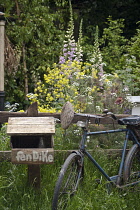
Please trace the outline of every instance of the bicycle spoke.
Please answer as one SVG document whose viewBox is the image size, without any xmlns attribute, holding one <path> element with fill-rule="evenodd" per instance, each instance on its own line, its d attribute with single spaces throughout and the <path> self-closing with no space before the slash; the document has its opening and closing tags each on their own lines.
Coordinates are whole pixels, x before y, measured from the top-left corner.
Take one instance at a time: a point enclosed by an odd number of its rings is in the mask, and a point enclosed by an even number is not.
<svg viewBox="0 0 140 210">
<path fill-rule="evenodd" d="M 81 160 L 81 156 L 74 153 L 72 153 L 66 160 L 60 172 L 59 179 L 58 179 L 54 193 L 53 204 L 53 209 L 61 210 L 65 210 L 67 205 L 69 202 L 71 198 L 75 193 L 80 179 L 82 169 Z"/>
</svg>

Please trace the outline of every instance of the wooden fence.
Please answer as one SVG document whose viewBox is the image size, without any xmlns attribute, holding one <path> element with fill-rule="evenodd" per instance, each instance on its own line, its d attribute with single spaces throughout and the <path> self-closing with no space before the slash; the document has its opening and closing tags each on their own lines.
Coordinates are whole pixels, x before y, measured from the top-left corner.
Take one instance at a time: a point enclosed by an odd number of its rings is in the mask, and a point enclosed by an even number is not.
<svg viewBox="0 0 140 210">
<path fill-rule="evenodd" d="M 25 112 L 14 112 L 0 111 L 0 124 L 8 122 L 8 118 L 11 117 L 53 117 L 59 119 L 58 123 L 60 123 L 60 113 L 42 113 L 38 112 L 38 110 L 37 103 L 33 103 Z M 36 188 L 40 188 L 40 165 L 28 165 L 28 179 L 29 183 L 33 184 L 33 183 L 36 178 L 36 183 L 34 183 Z M 3 161 L 11 161 L 11 151 L 0 151 L 0 162 Z M 73 124 L 78 122 L 76 121 L 85 121 L 87 118 L 86 114 L 82 116 L 78 115 L 75 114 L 71 123 Z M 114 121 L 109 117 L 103 117 L 105 118 L 100 118 L 100 124 L 109 124 L 116 123 L 118 122 Z M 106 151 L 109 155 L 112 154 L 121 154 L 122 150 L 114 150 L 110 149 L 112 150 L 106 150 Z M 94 117 L 90 118 L 90 123 L 92 124 L 96 124 L 97 122 L 96 115 L 94 119 Z M 71 151 L 65 150 L 54 150 L 54 153 L 60 152 L 64 152 L 66 153 Z M 117 115 L 115 116 L 119 119 L 120 118 L 131 116 L 129 115 Z M 102 116 L 104 115 L 99 115 Z"/>
</svg>

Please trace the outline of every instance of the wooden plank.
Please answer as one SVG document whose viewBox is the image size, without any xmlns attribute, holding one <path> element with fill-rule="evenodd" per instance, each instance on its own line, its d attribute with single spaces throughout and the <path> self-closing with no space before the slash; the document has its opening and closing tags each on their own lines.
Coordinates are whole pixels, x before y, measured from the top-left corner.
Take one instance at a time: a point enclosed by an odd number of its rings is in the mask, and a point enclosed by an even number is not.
<svg viewBox="0 0 140 210">
<path fill-rule="evenodd" d="M 28 124 L 26 125 L 30 124 L 34 125 L 38 124 L 43 125 L 41 124 L 46 125 L 54 125 L 54 118 L 52 117 L 9 117 L 8 122 L 8 124 L 17 125 L 19 125 Z"/>
<path fill-rule="evenodd" d="M 41 172 L 40 165 L 28 165 L 28 181 L 29 185 L 34 187 L 36 189 L 40 189 L 41 181 Z"/>
<path fill-rule="evenodd" d="M 8 118 L 11 117 L 27 117 L 27 113 L 25 112 L 12 112 L 0 111 L 0 123 L 3 123 L 8 122 Z M 38 113 L 38 117 L 52 117 L 56 118 L 60 120 L 60 113 Z M 117 124 L 117 121 L 115 121 L 108 117 L 105 117 L 101 119 L 99 123 L 102 124 L 113 124 L 111 123 Z M 84 121 L 88 118 L 85 116 L 79 116 L 75 115 L 72 121 L 72 124 L 77 123 L 77 121 Z M 122 114 L 117 114 L 115 115 L 118 119 L 128 117 L 132 117 L 132 115 Z M 96 119 L 97 118 L 90 118 L 90 122 L 93 124 L 97 124 Z M 97 116 L 104 116 L 101 114 L 99 115 Z M 57 123 L 59 123 L 58 120 Z M 140 116 L 139 114 L 138 116 Z"/>
<path fill-rule="evenodd" d="M 7 130 L 7 134 L 12 135 L 26 135 L 43 134 L 54 134 L 55 132 L 55 127 L 54 118 L 52 117 L 25 117 L 21 118 L 17 117 L 18 118 L 9 118 L 8 123 Z"/>
<path fill-rule="evenodd" d="M 8 122 L 8 118 L 11 117 L 27 117 L 27 112 L 12 112 L 0 111 L 0 123 L 3 123 Z M 38 117 L 52 117 L 56 118 L 60 120 L 60 113 L 38 113 Z M 100 120 L 99 124 L 117 124 L 117 121 L 115 121 L 108 117 L 105 117 Z M 77 123 L 77 121 L 84 121 L 88 118 L 85 116 L 80 116 L 74 115 L 74 117 L 72 121 L 72 125 L 73 124 Z M 133 115 L 121 114 L 117 114 L 115 115 L 118 119 L 132 116 Z M 97 124 L 96 118 L 90 118 L 91 125 L 92 124 Z M 101 113 L 99 116 L 103 116 Z M 58 120 L 57 123 L 59 123 Z M 140 116 L 139 114 L 138 116 Z"/>
<path fill-rule="evenodd" d="M 4 111 L 0 111 L 0 123 L 3 123 L 8 122 L 8 118 L 11 117 L 26 117 L 27 115 L 27 113 L 25 112 L 12 112 Z"/>
<path fill-rule="evenodd" d="M 98 152 L 103 152 L 108 155 L 111 156 L 115 156 L 113 155 L 117 156 L 120 156 L 122 152 L 122 149 L 101 149 L 103 150 L 98 149 Z M 0 162 L 6 161 L 7 162 L 11 161 L 11 150 L 9 151 L 0 151 Z M 74 151 L 75 150 L 54 150 L 54 156 L 58 153 L 68 153 L 68 154 Z M 89 152 L 93 152 L 96 150 L 92 149 L 94 150 L 86 150 Z M 129 151 L 127 148 L 127 152 Z"/>
<path fill-rule="evenodd" d="M 31 104 L 27 110 L 28 111 L 22 112 L 12 112 L 4 111 L 0 111 L 0 123 L 3 123 L 8 122 L 9 117 L 34 117 L 38 116 L 39 117 L 53 117 L 59 119 L 60 119 L 60 113 L 49 113 L 43 112 L 45 113 L 39 113 L 41 112 L 38 113 L 37 105 L 36 101 L 35 103 Z"/>
<path fill-rule="evenodd" d="M 30 125 L 32 126 L 26 125 L 8 125 L 7 128 L 7 134 L 10 135 L 36 135 L 34 134 L 38 135 L 41 134 L 39 135 L 44 134 L 54 134 L 55 132 L 55 127 L 52 127 L 52 125 Z"/>
<path fill-rule="evenodd" d="M 38 164 L 39 165 L 35 165 L 31 164 L 33 165 L 28 165 L 28 181 L 29 185 L 30 185 L 36 188 L 36 189 L 40 189 L 41 181 L 41 174 L 40 165 Z M 30 117 L 37 117 L 38 115 L 38 105 L 36 101 L 35 103 L 34 103 L 31 105 L 29 107 L 27 111 L 27 116 Z"/>
<path fill-rule="evenodd" d="M 11 117 L 25 117 L 29 116 L 29 112 L 30 113 L 30 117 L 36 117 L 34 116 L 43 117 L 52 117 L 56 118 L 60 120 L 60 113 L 55 113 L 37 112 L 37 106 L 34 102 L 28 109 L 26 112 L 14 112 L 0 111 L 0 123 L 8 122 L 8 118 Z M 112 118 L 107 117 L 103 117 L 105 118 L 100 119 L 99 124 L 113 124 L 111 123 L 117 124 L 117 121 L 112 120 Z M 86 121 L 87 117 L 85 116 L 80 116 L 75 114 L 73 119 L 71 124 L 76 123 L 79 121 Z M 117 114 L 115 115 L 118 119 L 132 116 L 133 115 L 121 114 Z M 90 118 L 90 122 L 93 124 L 97 124 L 97 122 L 96 118 L 92 117 L 94 118 Z M 105 116 L 101 114 L 100 114 L 97 116 Z M 56 122 L 59 123 L 59 121 Z M 91 112 L 90 114 L 92 114 Z M 88 113 L 87 114 L 88 116 Z"/>
<path fill-rule="evenodd" d="M 34 117 L 38 116 L 38 106 L 37 102 L 32 103 L 28 108 L 27 111 L 27 116 L 32 117 L 33 116 Z"/>
<path fill-rule="evenodd" d="M 53 164 L 54 160 L 54 149 L 52 148 L 38 149 L 38 148 L 36 149 L 12 149 L 11 158 L 12 163 L 19 164 L 36 164 L 34 165 L 41 164 Z"/>
</svg>

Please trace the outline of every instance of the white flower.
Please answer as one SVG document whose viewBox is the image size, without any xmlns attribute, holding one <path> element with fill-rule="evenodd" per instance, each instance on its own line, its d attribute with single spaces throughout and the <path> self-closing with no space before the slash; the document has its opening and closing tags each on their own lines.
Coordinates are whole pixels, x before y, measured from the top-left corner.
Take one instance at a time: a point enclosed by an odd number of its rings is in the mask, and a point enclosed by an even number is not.
<svg viewBox="0 0 140 210">
<path fill-rule="evenodd" d="M 96 106 L 96 110 L 100 112 L 101 111 L 102 111 L 101 107 L 100 106 Z"/>
<path fill-rule="evenodd" d="M 88 87 L 87 87 L 85 91 L 88 92 L 92 90 L 92 88 Z"/>
<path fill-rule="evenodd" d="M 74 82 L 72 85 L 73 86 L 79 86 L 79 83 Z"/>
</svg>

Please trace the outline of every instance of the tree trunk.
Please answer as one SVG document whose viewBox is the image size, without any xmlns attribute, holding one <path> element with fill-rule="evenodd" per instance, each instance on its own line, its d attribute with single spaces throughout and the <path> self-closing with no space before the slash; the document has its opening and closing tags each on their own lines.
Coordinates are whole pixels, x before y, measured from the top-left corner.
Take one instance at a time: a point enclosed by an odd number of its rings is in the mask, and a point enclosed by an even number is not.
<svg viewBox="0 0 140 210">
<path fill-rule="evenodd" d="M 28 95 L 28 76 L 27 71 L 26 60 L 26 56 L 25 45 L 23 44 L 22 52 L 23 54 L 23 61 L 24 75 L 24 86 L 25 100 L 28 100 L 27 93 Z"/>
</svg>

